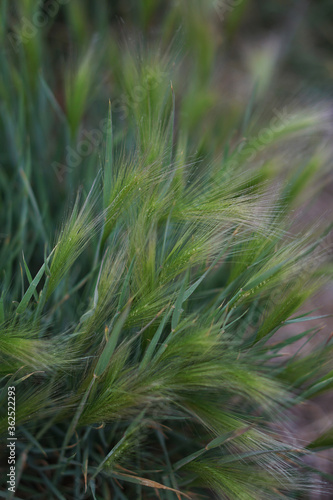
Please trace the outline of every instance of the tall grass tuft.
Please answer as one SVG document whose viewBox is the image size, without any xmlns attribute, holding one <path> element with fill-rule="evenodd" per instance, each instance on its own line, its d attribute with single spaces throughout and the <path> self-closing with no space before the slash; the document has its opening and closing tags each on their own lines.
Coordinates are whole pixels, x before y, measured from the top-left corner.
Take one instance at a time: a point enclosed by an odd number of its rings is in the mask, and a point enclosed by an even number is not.
<svg viewBox="0 0 333 500">
<path fill-rule="evenodd" d="M 304 447 L 285 438 L 296 407 L 332 388 L 332 339 L 321 339 L 316 327 L 306 327 L 313 315 L 298 311 L 329 277 L 331 272 L 326 253 L 329 228 L 322 220 L 316 227 L 298 224 L 296 213 L 307 201 L 307 193 L 326 178 L 331 153 L 327 139 L 330 115 L 321 107 L 308 105 L 299 110 L 260 113 L 260 101 L 239 112 L 230 105 L 230 120 L 207 108 L 207 99 L 218 109 L 222 102 L 208 76 L 213 71 L 214 41 L 199 16 L 209 24 L 212 6 L 201 6 L 187 19 L 182 43 L 195 51 L 196 60 L 169 45 L 167 49 L 123 46 L 106 31 L 98 56 L 94 40 L 60 84 L 41 51 L 33 54 L 22 42 L 17 53 L 0 54 L 5 83 L 0 83 L 2 132 L 8 140 L 1 147 L 1 249 L 0 354 L 1 396 L 0 431 L 5 443 L 7 436 L 7 389 L 16 387 L 16 489 L 7 498 L 103 499 L 127 500 L 199 498 L 252 499 L 307 498 L 316 491 L 331 491 L 319 472 L 309 465 L 313 453 L 332 446 L 332 428 Z M 81 25 L 90 11 L 75 19 L 76 1 L 63 9 L 71 36 L 86 37 Z M 283 348 L 306 342 L 317 333 L 319 342 L 309 355 L 282 356 Z M 167 11 L 162 29 L 167 40 L 180 5 Z M 303 332 L 285 339 L 279 335 L 282 327 L 304 322 Z M 99 83 L 103 108 L 93 109 L 91 89 Z M 139 14 L 145 28 L 154 9 L 149 1 Z M 88 136 L 96 139 L 95 149 L 86 154 L 81 144 Z M 196 48 L 192 27 L 206 44 Z M 60 178 L 51 164 L 62 162 Z M 185 89 L 184 74 L 193 83 Z M 74 166 L 70 159 L 74 153 L 79 158 Z M 46 40 L 38 47 L 49 50 Z M 229 32 L 237 20 L 230 19 Z M 106 95 L 112 96 L 108 110 Z"/>
</svg>

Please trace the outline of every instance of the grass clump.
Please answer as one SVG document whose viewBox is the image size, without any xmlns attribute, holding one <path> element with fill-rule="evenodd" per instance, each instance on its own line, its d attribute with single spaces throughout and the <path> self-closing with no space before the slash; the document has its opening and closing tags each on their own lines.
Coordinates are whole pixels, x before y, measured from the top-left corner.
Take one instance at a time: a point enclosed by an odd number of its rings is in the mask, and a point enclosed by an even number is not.
<svg viewBox="0 0 333 500">
<path fill-rule="evenodd" d="M 3 130 L 8 140 L 1 150 L 4 168 L 0 180 L 3 204 L 0 216 L 4 230 L 1 251 L 2 292 L 0 307 L 1 410 L 0 429 L 4 440 L 7 436 L 6 396 L 8 387 L 15 386 L 17 439 L 16 490 L 9 498 L 103 499 L 196 498 L 254 499 L 303 498 L 325 486 L 312 484 L 315 472 L 306 461 L 316 450 L 332 446 L 330 429 L 307 447 L 284 439 L 295 407 L 333 387 L 330 364 L 333 342 L 324 340 L 310 355 L 280 356 L 283 348 L 316 333 L 316 327 L 282 341 L 278 335 L 281 327 L 310 319 L 298 309 L 323 285 L 330 271 L 322 246 L 330 229 L 320 225 L 295 231 L 295 212 L 305 200 L 308 185 L 324 177 L 330 153 L 324 138 L 328 125 L 327 112 L 310 106 L 292 112 L 287 123 L 271 129 L 267 140 L 259 133 L 267 124 L 251 108 L 233 111 L 220 129 L 221 119 L 197 101 L 205 90 L 216 107 L 220 102 L 207 77 L 213 65 L 214 43 L 194 13 L 187 21 L 185 40 L 194 50 L 190 35 L 192 24 L 206 41 L 194 62 L 169 47 L 163 58 L 157 49 L 120 48 L 111 36 L 106 51 L 95 60 L 92 43 L 60 88 L 41 52 L 31 54 L 24 45 L 19 54 L 2 56 L 1 65 L 11 86 L 1 85 Z M 94 113 L 104 118 L 103 140 L 89 156 L 82 153 L 76 167 L 63 163 L 60 177 L 50 164 L 66 151 L 81 151 L 86 112 L 93 124 Z M 100 94 L 113 93 L 108 113 L 104 101 L 101 113 L 86 108 L 92 87 L 103 79 L 107 59 L 112 62 L 112 90 L 105 84 Z M 84 38 L 79 23 L 74 26 L 75 1 L 65 9 L 69 29 Z M 166 39 L 179 5 L 166 14 L 163 26 Z M 140 18 L 145 25 L 151 13 L 147 3 Z M 36 70 L 36 56 L 44 70 L 48 69 L 47 78 Z M 123 106 L 121 115 L 112 104 L 117 98 Z M 184 73 L 192 84 L 189 90 L 183 88 Z M 307 149 L 300 156 L 297 146 L 301 141 Z M 208 6 L 199 11 L 209 20 Z M 283 154 L 287 149 L 291 160 L 286 164 Z M 201 123 L 207 126 L 198 140 Z M 18 68 L 22 69 L 22 81 L 17 80 Z M 38 47 L 50 51 L 46 41 Z M 19 118 L 17 129 L 13 129 L 13 119 Z M 35 121 L 30 110 L 40 113 Z M 133 90 L 138 98 L 128 99 Z M 57 141 L 50 140 L 55 129 Z M 83 10 L 81 20 L 90 12 Z"/>
</svg>

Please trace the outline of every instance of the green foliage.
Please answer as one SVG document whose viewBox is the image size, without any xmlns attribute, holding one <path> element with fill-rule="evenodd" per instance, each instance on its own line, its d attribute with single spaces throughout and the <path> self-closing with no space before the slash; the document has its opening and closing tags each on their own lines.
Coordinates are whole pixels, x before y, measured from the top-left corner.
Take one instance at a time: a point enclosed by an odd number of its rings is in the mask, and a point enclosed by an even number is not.
<svg viewBox="0 0 333 500">
<path fill-rule="evenodd" d="M 284 341 L 271 339 L 284 325 L 309 319 L 307 315 L 291 317 L 327 279 L 326 227 L 307 227 L 295 234 L 293 213 L 307 202 L 308 186 L 315 187 L 326 176 L 330 151 L 324 136 L 330 124 L 325 109 L 315 106 L 268 109 L 264 86 L 251 94 L 245 107 L 219 95 L 214 64 L 220 45 L 214 34 L 215 3 L 196 1 L 194 7 L 186 2 L 143 2 L 134 6 L 128 22 L 139 24 L 150 43 L 122 42 L 115 28 L 108 30 L 107 17 L 122 7 L 101 2 L 99 8 L 72 0 L 48 19 L 47 25 L 28 37 L 24 22 L 41 8 L 26 0 L 17 12 L 5 1 L 2 7 L 0 36 L 12 36 L 0 58 L 1 133 L 5 139 L 0 149 L 1 236 L 0 361 L 1 391 L 0 432 L 4 441 L 7 436 L 7 388 L 15 386 L 17 439 L 17 491 L 8 498 L 102 499 L 199 498 L 203 495 L 229 499 L 305 498 L 314 490 L 303 457 L 333 444 L 331 429 L 304 448 L 291 446 L 276 429 L 292 418 L 290 409 L 332 388 L 331 341 L 306 356 L 281 357 L 281 349 L 313 334 L 312 328 Z M 233 39 L 251 0 L 226 17 L 226 39 Z M 53 48 L 52 35 L 64 23 L 69 40 L 80 50 L 75 61 L 59 39 Z M 159 16 L 160 43 L 147 35 L 154 16 Z M 97 27 L 102 38 L 93 38 L 92 27 Z M 184 26 L 177 33 L 180 15 Z M 299 154 L 298 143 L 307 146 Z"/>
</svg>

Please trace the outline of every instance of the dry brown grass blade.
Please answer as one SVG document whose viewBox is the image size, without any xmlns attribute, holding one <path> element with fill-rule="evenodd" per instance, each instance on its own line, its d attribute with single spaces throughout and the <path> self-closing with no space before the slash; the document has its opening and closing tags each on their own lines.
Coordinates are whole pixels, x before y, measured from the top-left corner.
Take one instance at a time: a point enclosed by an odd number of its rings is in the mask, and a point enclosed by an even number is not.
<svg viewBox="0 0 333 500">
<path fill-rule="evenodd" d="M 173 488 L 168 487 L 162 484 L 155 481 L 140 477 L 129 474 L 116 473 L 112 473 L 112 475 L 116 478 L 130 481 L 131 482 L 152 488 L 157 489 L 161 489 L 170 491 L 175 493 L 179 496 L 180 495 L 191 500 L 192 496 L 191 498 L 189 495 L 182 492 Z"/>
</svg>

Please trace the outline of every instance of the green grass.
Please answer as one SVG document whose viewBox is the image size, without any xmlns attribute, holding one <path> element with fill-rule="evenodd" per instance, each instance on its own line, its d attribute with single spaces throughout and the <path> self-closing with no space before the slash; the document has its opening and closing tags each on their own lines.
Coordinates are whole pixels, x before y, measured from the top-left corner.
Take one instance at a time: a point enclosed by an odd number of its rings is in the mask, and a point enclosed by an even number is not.
<svg viewBox="0 0 333 500">
<path fill-rule="evenodd" d="M 284 436 L 293 421 L 293 409 L 332 388 L 332 339 L 328 341 L 306 323 L 316 313 L 300 314 L 298 309 L 322 287 L 332 273 L 327 254 L 330 231 L 324 219 L 312 228 L 297 219 L 298 210 L 312 202 L 327 178 L 331 152 L 327 143 L 329 116 L 324 105 L 269 105 L 269 95 L 249 88 L 243 102 L 221 95 L 217 70 L 220 47 L 212 29 L 215 16 L 214 3 L 195 2 L 195 9 L 177 2 L 158 13 L 159 43 L 147 34 L 155 16 L 153 2 L 145 2 L 128 16 L 129 34 L 125 41 L 107 22 L 107 2 L 92 11 L 73 0 L 14 50 L 7 33 L 22 33 L 22 23 L 37 11 L 33 1 L 15 3 L 3 2 L 1 35 L 6 50 L 0 53 L 1 136 L 5 138 L 0 148 L 1 238 L 0 366 L 1 390 L 0 435 L 7 442 L 7 387 L 16 387 L 16 492 L 7 498 L 136 500 L 186 498 L 264 499 L 306 498 L 322 489 L 329 491 L 327 474 L 320 484 L 313 479 L 322 474 L 310 468 L 312 454 L 332 446 L 332 429 L 326 429 L 312 444 L 294 446 Z M 281 356 L 282 349 L 318 333 L 318 346 L 309 355 Z M 294 322 L 304 322 L 304 332 L 281 341 L 278 330 Z M 241 9 L 226 20 L 230 38 L 244 13 Z M 133 35 L 135 23 L 147 35 L 143 41 Z M 2 455 L 3 472 L 8 470 L 5 446 Z M 184 24 L 176 34 L 180 10 Z M 102 35 L 92 38 L 92 26 Z M 66 36 L 76 48 L 72 53 Z"/>
</svg>

